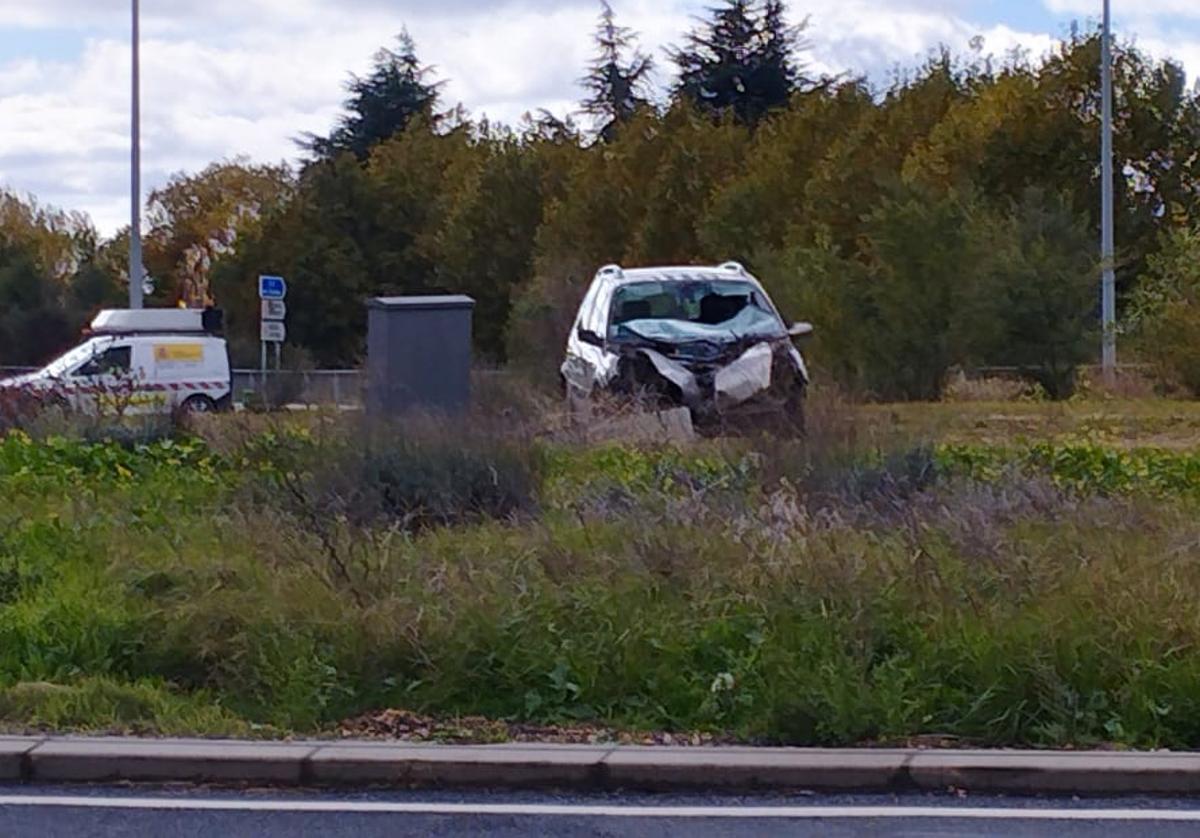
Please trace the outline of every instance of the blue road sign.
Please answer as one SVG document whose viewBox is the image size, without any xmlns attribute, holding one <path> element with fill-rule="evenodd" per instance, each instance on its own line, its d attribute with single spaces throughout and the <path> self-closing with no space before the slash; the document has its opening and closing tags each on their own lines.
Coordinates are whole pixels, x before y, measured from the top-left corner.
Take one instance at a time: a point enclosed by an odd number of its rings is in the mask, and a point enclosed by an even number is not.
<svg viewBox="0 0 1200 838">
<path fill-rule="evenodd" d="M 286 298 L 287 292 L 287 284 L 283 277 L 276 276 L 259 276 L 259 290 L 260 298 L 264 300 L 282 300 Z"/>
</svg>

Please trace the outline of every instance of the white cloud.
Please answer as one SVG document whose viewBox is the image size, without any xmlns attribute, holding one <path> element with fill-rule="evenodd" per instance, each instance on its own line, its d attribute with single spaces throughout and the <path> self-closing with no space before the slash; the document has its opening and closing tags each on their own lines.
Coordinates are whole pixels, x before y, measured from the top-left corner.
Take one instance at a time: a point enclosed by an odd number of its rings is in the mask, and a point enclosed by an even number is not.
<svg viewBox="0 0 1200 838">
<path fill-rule="evenodd" d="M 1127 17 L 1150 18 L 1172 17 L 1200 18 L 1200 7 L 1192 0 L 1139 0 L 1137 4 L 1124 3 L 1116 6 L 1114 13 Z M 1082 18 L 1095 19 L 1099 18 L 1102 8 L 1099 0 L 1044 0 L 1045 7 L 1056 14 L 1071 14 Z"/>
<path fill-rule="evenodd" d="M 306 131 L 327 132 L 338 112 L 348 72 L 366 72 L 372 54 L 407 23 L 423 57 L 446 80 L 445 99 L 496 120 L 515 121 L 527 110 L 544 106 L 561 115 L 573 108 L 580 92 L 575 84 L 591 55 L 590 37 L 599 5 L 593 0 L 442 0 L 437 4 L 384 0 L 144 0 L 143 87 L 145 176 L 148 189 L 160 184 L 174 171 L 199 169 L 210 161 L 241 154 L 266 163 L 297 156 L 292 140 Z M 0 0 L 0 46 L 19 42 L 20 31 L 71 31 L 88 39 L 78 57 L 49 61 L 21 51 L 0 66 L 0 182 L 62 206 L 89 211 L 103 231 L 112 232 L 124 222 L 128 148 L 128 0 Z M 968 22 L 974 3 L 964 0 L 812 0 L 798 6 L 811 16 L 809 65 L 816 72 L 868 71 L 880 79 L 893 65 L 912 66 L 940 43 L 964 51 L 973 36 L 983 35 L 987 52 L 1000 56 L 1018 44 L 1040 56 L 1054 43 L 1048 35 Z M 614 0 L 621 22 L 642 32 L 643 46 L 658 58 L 662 82 L 671 74 L 662 46 L 677 41 L 707 3 L 702 0 Z M 1074 0 L 1047 0 L 1069 6 Z"/>
<path fill-rule="evenodd" d="M 982 37 L 984 54 L 1002 57 L 1016 47 L 1027 49 L 1034 56 L 1043 55 L 1052 48 L 1055 39 L 1044 33 L 1019 32 L 1003 25 L 982 25 L 971 22 L 956 12 L 970 3 L 908 1 L 886 4 L 873 0 L 819 0 L 805 4 L 811 18 L 812 59 L 815 69 L 830 72 L 851 71 L 876 73 L 897 66 L 908 67 L 923 60 L 937 47 L 946 46 L 957 52 L 965 52 L 975 37 Z"/>
<path fill-rule="evenodd" d="M 1200 71 L 1200 4 L 1191 0 L 1141 0 L 1137 3 L 1121 2 L 1113 4 L 1115 36 L 1119 39 L 1132 41 L 1153 56 L 1180 62 L 1195 77 Z M 1074 16 L 1095 23 L 1101 17 L 1102 7 L 1098 0 L 1043 0 L 1045 7 L 1053 13 Z"/>
</svg>

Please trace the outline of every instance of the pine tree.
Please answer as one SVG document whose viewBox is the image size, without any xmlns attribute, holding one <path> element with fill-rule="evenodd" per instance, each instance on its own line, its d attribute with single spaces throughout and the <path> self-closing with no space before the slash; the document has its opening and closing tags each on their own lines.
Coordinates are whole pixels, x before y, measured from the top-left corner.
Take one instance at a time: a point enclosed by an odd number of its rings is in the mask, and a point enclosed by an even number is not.
<svg viewBox="0 0 1200 838">
<path fill-rule="evenodd" d="M 398 38 L 398 50 L 383 48 L 374 56 L 374 68 L 367 77 L 352 76 L 347 88 L 350 96 L 345 103 L 346 112 L 328 138 L 309 134 L 299 143 L 319 159 L 328 159 L 342 152 L 352 152 L 359 160 L 365 160 L 374 146 L 404 131 L 415 116 L 422 116 L 432 121 L 438 120 L 435 111 L 441 83 L 428 81 L 433 72 L 432 68 L 422 65 L 417 57 L 415 43 L 405 29 Z"/>
<path fill-rule="evenodd" d="M 805 25 L 791 26 L 786 21 L 786 3 L 782 0 L 725 0 L 724 5 L 710 10 L 711 20 L 688 35 L 685 46 L 670 53 L 680 72 L 675 94 L 690 100 L 703 110 L 718 116 L 732 110 L 739 123 L 755 125 L 771 110 L 786 106 L 802 80 L 793 56 L 803 46 L 799 37 Z"/>
<path fill-rule="evenodd" d="M 804 24 L 794 27 L 788 24 L 786 18 L 787 9 L 785 0 L 766 0 L 761 20 L 761 61 L 754 76 L 752 88 L 760 91 L 767 108 L 787 105 L 792 94 L 800 83 L 800 72 L 794 63 L 793 56 L 801 46 L 800 37 Z"/>
<path fill-rule="evenodd" d="M 598 54 L 581 83 L 591 94 L 583 103 L 583 111 L 597 119 L 599 136 L 607 143 L 613 139 L 618 128 L 632 118 L 637 111 L 650 105 L 646 90 L 654 67 L 653 59 L 633 47 L 636 36 L 629 28 L 617 25 L 614 12 L 608 0 L 601 0 L 602 9 L 595 37 Z"/>
</svg>

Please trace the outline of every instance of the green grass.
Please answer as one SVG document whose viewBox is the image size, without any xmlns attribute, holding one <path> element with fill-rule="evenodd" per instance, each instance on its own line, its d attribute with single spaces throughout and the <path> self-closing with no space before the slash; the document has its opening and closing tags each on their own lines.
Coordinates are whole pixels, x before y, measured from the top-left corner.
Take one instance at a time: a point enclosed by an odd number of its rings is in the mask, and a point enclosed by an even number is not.
<svg viewBox="0 0 1200 838">
<path fill-rule="evenodd" d="M 554 724 L 584 720 L 617 728 L 723 732 L 754 742 L 843 745 L 943 735 L 990 745 L 1200 747 L 1200 455 L 1183 449 L 1108 444 L 1081 433 L 985 440 L 920 433 L 815 432 L 821 450 L 766 439 L 650 449 L 577 447 L 485 431 L 449 450 L 445 436 L 414 428 L 403 438 L 364 439 L 352 428 L 219 428 L 213 436 L 136 445 L 8 436 L 0 444 L 0 720 L 4 728 L 246 736 L 330 732 L 341 720 L 386 707 Z M 920 421 L 927 431 L 951 410 L 937 405 Z"/>
<path fill-rule="evenodd" d="M 864 423 L 871 428 L 957 443 L 1008 446 L 1019 443 L 1089 439 L 1111 447 L 1155 447 L 1187 450 L 1200 447 L 1200 403 L 1161 399 L 1137 400 L 1085 401 L 1061 403 L 1029 402 L 949 402 L 937 404 L 870 405 L 859 409 Z"/>
<path fill-rule="evenodd" d="M 235 737 L 248 737 L 257 733 L 253 727 L 225 711 L 208 695 L 183 696 L 155 682 L 118 682 L 106 677 L 77 678 L 70 684 L 43 682 L 21 682 L 0 690 L 0 726 L 11 732 L 18 733 L 65 730 L 110 733 L 173 735 L 192 735 L 197 733 Z"/>
<path fill-rule="evenodd" d="M 1157 448 L 1115 448 L 1089 442 L 1038 443 L 1028 447 L 995 447 L 979 445 L 949 444 L 937 448 L 938 465 L 944 473 L 966 475 L 972 479 L 999 482 L 1012 473 L 1046 476 L 1056 484 L 1083 493 L 1188 496 L 1200 495 L 1200 451 L 1182 451 Z"/>
</svg>

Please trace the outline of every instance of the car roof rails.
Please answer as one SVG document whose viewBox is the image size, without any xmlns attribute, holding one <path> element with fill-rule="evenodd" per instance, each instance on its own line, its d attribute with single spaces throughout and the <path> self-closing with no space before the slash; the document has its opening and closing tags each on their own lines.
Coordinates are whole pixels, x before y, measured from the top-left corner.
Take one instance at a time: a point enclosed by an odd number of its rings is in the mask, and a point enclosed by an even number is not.
<svg viewBox="0 0 1200 838">
<path fill-rule="evenodd" d="M 623 268 L 617 264 L 611 264 L 600 268 L 597 273 L 597 277 L 615 277 L 619 278 L 623 276 Z"/>
<path fill-rule="evenodd" d="M 740 263 L 736 261 L 729 261 L 720 265 L 718 269 L 738 273 L 742 275 L 748 275 L 746 268 Z"/>
</svg>

